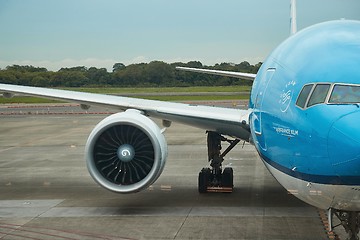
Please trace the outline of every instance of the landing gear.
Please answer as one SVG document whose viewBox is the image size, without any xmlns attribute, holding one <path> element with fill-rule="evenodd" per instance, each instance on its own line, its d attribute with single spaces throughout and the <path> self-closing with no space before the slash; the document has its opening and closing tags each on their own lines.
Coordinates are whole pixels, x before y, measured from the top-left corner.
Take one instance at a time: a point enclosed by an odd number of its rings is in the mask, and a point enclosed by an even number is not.
<svg viewBox="0 0 360 240">
<path fill-rule="evenodd" d="M 207 135 L 208 159 L 210 163 L 210 168 L 203 168 L 199 174 L 198 183 L 198 189 L 200 193 L 213 192 L 233 192 L 233 172 L 232 168 L 226 167 L 223 171 L 222 167 L 222 163 L 226 154 L 230 152 L 240 141 L 239 139 L 231 140 L 227 139 L 218 133 L 209 131 L 208 130 Z M 221 144 L 222 140 L 230 143 L 229 147 L 221 154 Z"/>
<path fill-rule="evenodd" d="M 360 225 L 360 212 L 350 211 L 342 211 L 334 209 L 329 209 L 328 216 L 329 217 L 330 229 L 332 232 L 332 229 L 341 225 L 344 227 L 345 231 L 349 234 L 347 239 L 350 240 L 359 240 L 358 233 L 359 235 Z M 333 216 L 335 216 L 340 220 L 340 224 L 333 226 Z"/>
</svg>

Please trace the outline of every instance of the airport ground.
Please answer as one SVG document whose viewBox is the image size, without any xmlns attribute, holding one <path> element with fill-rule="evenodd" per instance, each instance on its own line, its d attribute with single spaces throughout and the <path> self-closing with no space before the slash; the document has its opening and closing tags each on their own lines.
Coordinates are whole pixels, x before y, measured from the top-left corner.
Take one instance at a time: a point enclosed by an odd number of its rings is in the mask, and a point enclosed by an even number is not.
<svg viewBox="0 0 360 240">
<path fill-rule="evenodd" d="M 234 193 L 218 193 L 198 194 L 197 183 L 198 172 L 207 165 L 206 135 L 204 131 L 175 123 L 165 132 L 169 150 L 168 160 L 163 173 L 157 181 L 146 190 L 135 194 L 121 195 L 113 193 L 98 186 L 87 173 L 84 157 L 84 147 L 88 136 L 93 127 L 111 111 L 106 109 L 95 109 L 87 113 L 73 105 L 10 106 L 0 106 L 0 239 L 237 239 L 335 239 L 325 229 L 324 212 L 302 202 L 282 188 L 265 168 L 252 145 L 240 143 L 227 157 L 225 164 L 234 168 Z"/>
</svg>

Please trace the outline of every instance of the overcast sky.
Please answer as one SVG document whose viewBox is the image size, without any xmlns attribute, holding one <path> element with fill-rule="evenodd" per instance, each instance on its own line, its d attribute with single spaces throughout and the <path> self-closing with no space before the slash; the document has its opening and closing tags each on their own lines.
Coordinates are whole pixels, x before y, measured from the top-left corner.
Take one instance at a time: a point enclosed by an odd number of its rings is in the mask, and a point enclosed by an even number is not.
<svg viewBox="0 0 360 240">
<path fill-rule="evenodd" d="M 207 65 L 224 62 L 238 63 L 245 60 L 253 64 L 263 60 L 276 46 L 289 36 L 290 0 L 159 0 L 15 0 L 0 0 L 0 68 L 15 64 L 40 66 L 56 71 L 61 67 L 84 66 L 106 67 L 110 71 L 115 62 L 121 62 L 127 65 L 132 63 L 147 62 L 158 60 L 170 63 L 179 61 L 187 62 L 195 59 Z M 298 30 L 319 22 L 343 18 L 360 20 L 360 0 L 297 0 L 297 12 Z"/>
</svg>

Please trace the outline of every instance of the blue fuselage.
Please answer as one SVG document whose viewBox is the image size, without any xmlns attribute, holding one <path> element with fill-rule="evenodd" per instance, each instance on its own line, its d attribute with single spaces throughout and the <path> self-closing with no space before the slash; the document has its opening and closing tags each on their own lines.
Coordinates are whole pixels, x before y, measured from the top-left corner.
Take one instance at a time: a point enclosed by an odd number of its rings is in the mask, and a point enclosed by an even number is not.
<svg viewBox="0 0 360 240">
<path fill-rule="evenodd" d="M 319 204 L 324 199 L 313 200 L 307 196 L 298 196 L 309 203 L 321 207 L 330 207 L 360 209 L 360 93 L 352 93 L 359 101 L 336 102 L 333 92 L 337 86 L 349 89 L 353 92 L 360 86 L 360 22 L 342 20 L 319 24 L 306 29 L 290 37 L 276 49 L 272 53 L 266 60 L 259 71 L 253 85 L 250 102 L 250 108 L 254 110 L 250 117 L 250 123 L 253 141 L 261 157 L 269 168 L 280 174 L 288 176 L 294 181 L 299 180 L 302 184 L 302 189 L 314 183 L 317 187 L 318 194 L 334 199 L 323 205 Z M 326 193 L 330 186 L 345 186 L 353 190 L 349 193 L 340 192 Z M 305 97 L 303 103 L 298 99 L 301 91 L 307 84 L 309 93 Z M 348 194 L 341 204 L 334 202 L 337 194 Z M 305 195 L 315 190 L 297 190 Z M 294 191 L 295 182 L 287 187 L 289 191 Z M 279 182 L 284 185 L 285 178 L 280 177 Z M 320 100 L 316 101 L 315 92 Z"/>
</svg>

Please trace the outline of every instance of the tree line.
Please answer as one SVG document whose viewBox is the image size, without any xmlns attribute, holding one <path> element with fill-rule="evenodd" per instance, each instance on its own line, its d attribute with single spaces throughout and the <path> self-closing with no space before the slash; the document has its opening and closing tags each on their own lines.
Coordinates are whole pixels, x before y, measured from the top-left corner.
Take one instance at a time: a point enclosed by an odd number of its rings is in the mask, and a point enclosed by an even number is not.
<svg viewBox="0 0 360 240">
<path fill-rule="evenodd" d="M 153 61 L 148 63 L 131 64 L 127 66 L 122 63 L 114 63 L 112 72 L 108 72 L 106 68 L 86 67 L 82 66 L 67 68 L 62 68 L 55 72 L 42 67 L 12 65 L 0 70 L 0 83 L 4 83 L 42 87 L 154 87 L 199 86 L 251 85 L 250 81 L 233 78 L 180 71 L 175 69 L 176 66 L 190 67 L 252 73 L 256 73 L 262 64 L 260 63 L 253 65 L 245 61 L 238 64 L 224 63 L 207 66 L 198 61 L 193 61 L 186 63 L 174 63 L 170 64 L 160 61 Z"/>
</svg>

